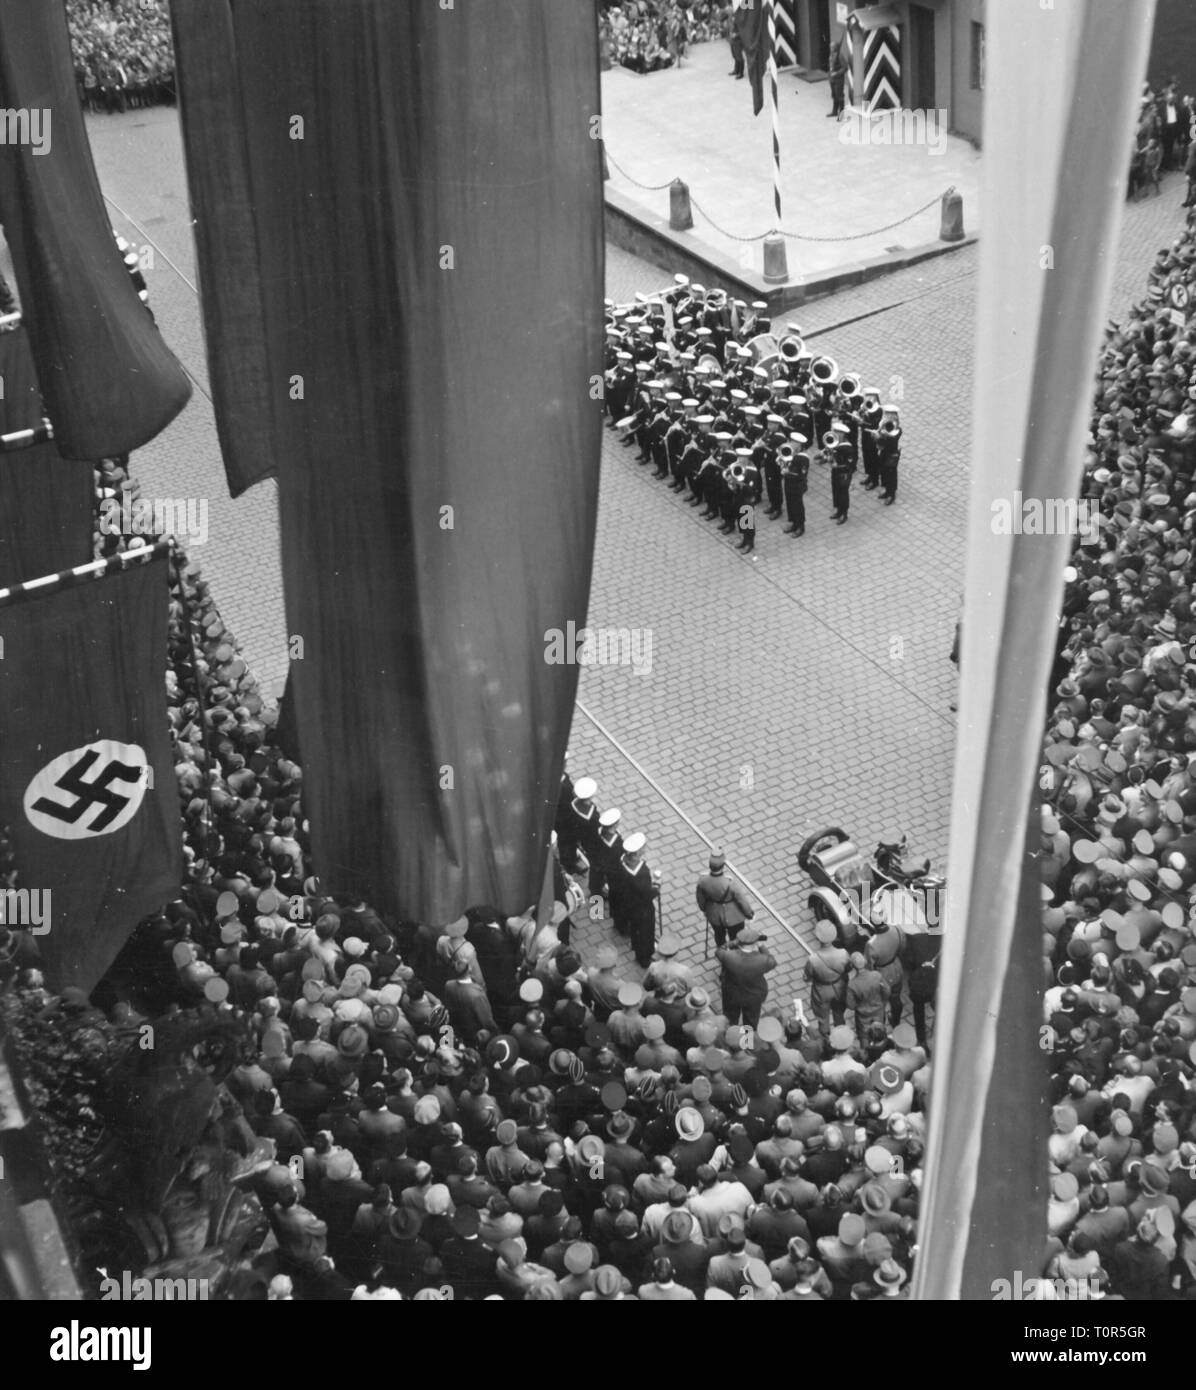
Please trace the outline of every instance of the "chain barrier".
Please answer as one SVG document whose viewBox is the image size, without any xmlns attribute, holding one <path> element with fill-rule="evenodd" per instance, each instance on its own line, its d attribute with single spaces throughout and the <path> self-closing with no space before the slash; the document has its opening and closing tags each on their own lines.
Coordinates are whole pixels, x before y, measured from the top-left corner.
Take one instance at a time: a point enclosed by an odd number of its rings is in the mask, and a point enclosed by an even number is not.
<svg viewBox="0 0 1196 1390">
<path fill-rule="evenodd" d="M 917 209 L 903 217 L 876 229 L 864 232 L 832 236 L 817 236 L 780 229 L 779 234 L 787 239 L 815 243 L 849 242 L 876 236 L 900 226 L 921 215 L 940 202 L 942 198 L 956 192 L 954 185 L 949 187 Z M 745 236 L 731 233 L 717 223 L 690 193 L 690 206 L 718 233 L 729 240 L 744 243 L 753 243 L 777 234 L 777 229 L 751 236 Z M 628 174 L 607 151 L 606 156 L 609 164 L 636 187 L 653 192 L 669 189 L 676 179 L 655 185 L 642 183 Z"/>
</svg>

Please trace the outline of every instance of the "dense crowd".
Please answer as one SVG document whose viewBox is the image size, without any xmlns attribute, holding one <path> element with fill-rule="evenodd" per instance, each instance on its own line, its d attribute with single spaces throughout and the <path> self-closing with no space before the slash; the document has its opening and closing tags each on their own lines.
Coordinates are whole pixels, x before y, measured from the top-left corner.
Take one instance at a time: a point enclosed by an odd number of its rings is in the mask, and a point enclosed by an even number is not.
<svg viewBox="0 0 1196 1390">
<path fill-rule="evenodd" d="M 605 401 L 610 424 L 622 430 L 625 446 L 638 445 L 637 460 L 695 506 L 725 534 L 739 533 L 739 549 L 754 550 L 759 508 L 771 520 L 787 514 L 786 534 L 800 538 L 806 526 L 806 499 L 812 465 L 829 475 L 830 519 L 843 525 L 849 517 L 853 478 L 862 465 L 864 487 L 887 505 L 896 500 L 902 431 L 899 408 L 827 355 L 814 355 L 795 329 L 775 336 L 765 301 L 750 305 L 677 276 L 669 291 L 627 306 L 607 305 Z"/>
<path fill-rule="evenodd" d="M 173 104 L 175 97 L 175 68 L 168 7 L 164 0 L 68 0 L 67 9 L 78 90 L 86 110 L 113 112 L 160 104 Z"/>
<path fill-rule="evenodd" d="M 1196 623 L 1190 588 L 1196 512 L 1196 327 L 1170 307 L 1172 286 L 1192 287 L 1196 230 L 1190 225 L 1155 259 L 1147 298 L 1106 334 L 1082 493 L 1100 506 L 1100 543 L 1076 546 L 1068 576 L 1061 647 L 1041 773 L 1043 878 L 1051 895 L 1045 911 L 1048 963 L 1043 1035 L 1051 1063 L 1051 1275 L 1106 1280 L 1127 1299 L 1196 1296 L 1196 1105 L 1191 1088 L 1196 1059 L 1196 947 L 1190 898 L 1196 879 Z"/>
<path fill-rule="evenodd" d="M 600 41 L 603 52 L 611 62 L 641 73 L 652 72 L 681 63 L 690 45 L 721 36 L 727 31 L 726 9 L 714 0 L 697 0 L 687 5 L 674 0 L 626 0 L 622 3 L 604 6 L 599 16 Z"/>
</svg>

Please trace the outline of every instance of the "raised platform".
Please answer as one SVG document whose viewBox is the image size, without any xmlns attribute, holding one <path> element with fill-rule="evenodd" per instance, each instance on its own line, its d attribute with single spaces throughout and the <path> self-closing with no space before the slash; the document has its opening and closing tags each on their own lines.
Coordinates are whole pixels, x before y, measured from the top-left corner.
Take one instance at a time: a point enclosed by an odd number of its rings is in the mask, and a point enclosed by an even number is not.
<svg viewBox="0 0 1196 1390">
<path fill-rule="evenodd" d="M 749 83 L 729 77 L 729 57 L 723 45 L 703 44 L 680 67 L 643 77 L 616 67 L 603 74 L 603 136 L 611 173 L 606 185 L 607 233 L 613 242 L 668 269 L 747 298 L 765 298 L 776 312 L 974 242 L 980 227 L 979 154 L 969 141 L 947 134 L 944 121 L 922 128 L 920 141 L 890 144 L 848 142 L 862 127 L 828 120 L 829 88 L 794 69 L 779 75 L 783 216 L 788 277 L 782 285 L 764 281 L 763 235 L 775 229 L 771 127 L 768 108 L 753 117 Z M 951 243 L 940 240 L 941 196 L 949 187 L 962 196 L 965 238 Z M 693 210 L 693 228 L 681 232 L 669 228 L 669 183 L 678 177 L 688 185 Z"/>
</svg>

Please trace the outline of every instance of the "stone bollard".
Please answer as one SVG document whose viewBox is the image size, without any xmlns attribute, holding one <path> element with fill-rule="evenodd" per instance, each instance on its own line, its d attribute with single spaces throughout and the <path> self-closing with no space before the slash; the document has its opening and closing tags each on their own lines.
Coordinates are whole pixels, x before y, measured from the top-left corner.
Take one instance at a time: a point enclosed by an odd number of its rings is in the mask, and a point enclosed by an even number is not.
<svg viewBox="0 0 1196 1390">
<path fill-rule="evenodd" d="M 789 277 L 787 266 L 785 238 L 775 231 L 764 238 L 763 247 L 763 278 L 768 283 L 782 283 L 787 281 Z"/>
<path fill-rule="evenodd" d="M 950 188 L 944 193 L 942 201 L 940 239 L 949 242 L 961 241 L 965 235 L 963 224 L 962 197 L 954 188 Z"/>
<path fill-rule="evenodd" d="M 689 187 L 677 177 L 670 186 L 670 228 L 674 230 L 691 230 L 693 226 Z"/>
</svg>

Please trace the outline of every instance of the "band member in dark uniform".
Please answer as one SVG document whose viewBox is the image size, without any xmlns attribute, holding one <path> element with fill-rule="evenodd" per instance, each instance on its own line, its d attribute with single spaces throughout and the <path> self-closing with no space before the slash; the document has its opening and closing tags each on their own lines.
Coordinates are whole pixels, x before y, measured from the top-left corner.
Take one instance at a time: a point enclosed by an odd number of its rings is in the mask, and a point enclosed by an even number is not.
<svg viewBox="0 0 1196 1390">
<path fill-rule="evenodd" d="M 590 897 L 608 897 L 608 883 L 622 856 L 624 847 L 619 828 L 622 813 L 616 808 L 609 808 L 601 813 L 599 820 L 599 831 L 592 858 L 588 884 Z"/>
<path fill-rule="evenodd" d="M 865 480 L 863 485 L 866 490 L 872 491 L 879 483 L 879 462 L 878 431 L 883 415 L 878 393 L 871 387 L 865 394 L 865 399 L 860 412 L 860 450 Z"/>
<path fill-rule="evenodd" d="M 832 498 L 834 509 L 830 518 L 843 525 L 847 520 L 850 502 L 850 486 L 854 469 L 851 457 L 850 446 L 845 443 L 834 444 L 831 459 L 831 478 Z"/>
<path fill-rule="evenodd" d="M 878 439 L 881 498 L 887 505 L 891 505 L 896 495 L 902 431 L 898 407 L 886 406 L 880 427 Z"/>
<path fill-rule="evenodd" d="M 803 435 L 793 435 L 793 444 L 782 446 L 781 452 L 783 456 L 788 449 L 783 480 L 786 513 L 789 524 L 785 529 L 785 533 L 798 537 L 805 533 L 805 494 L 808 486 L 809 454 L 801 451 L 795 452 L 795 445 L 799 448 L 807 442 Z"/>
<path fill-rule="evenodd" d="M 621 918 L 623 931 L 629 935 L 637 963 L 645 970 L 651 962 L 655 950 L 656 905 L 660 890 L 656 875 L 648 867 L 643 857 L 646 836 L 637 832 L 625 838 L 623 853 L 611 880 L 612 908 L 615 913 L 615 928 L 619 931 Z"/>
<path fill-rule="evenodd" d="M 753 451 L 753 461 L 761 472 L 769 505 L 766 514 L 770 520 L 781 516 L 783 505 L 781 466 L 777 453 L 777 445 L 783 437 L 782 432 L 784 423 L 780 416 L 769 414 L 768 419 L 769 430 L 756 445 Z"/>
</svg>

